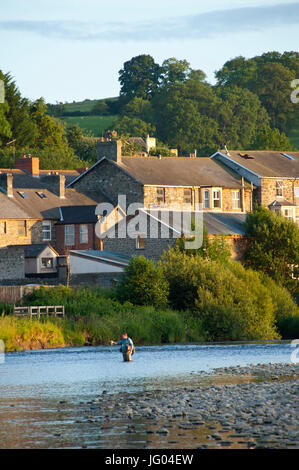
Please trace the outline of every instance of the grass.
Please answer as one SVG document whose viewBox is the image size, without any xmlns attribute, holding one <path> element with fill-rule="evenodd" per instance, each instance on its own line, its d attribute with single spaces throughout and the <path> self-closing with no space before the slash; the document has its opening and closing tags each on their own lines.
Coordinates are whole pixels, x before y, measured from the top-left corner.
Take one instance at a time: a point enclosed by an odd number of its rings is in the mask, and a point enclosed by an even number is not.
<svg viewBox="0 0 299 470">
<path fill-rule="evenodd" d="M 75 116 L 61 117 L 60 119 L 65 122 L 67 126 L 71 126 L 76 124 L 80 126 L 81 128 L 90 132 L 96 137 L 101 137 L 103 132 L 104 132 L 110 127 L 112 127 L 112 124 L 117 117 L 116 115 L 99 116 L 93 115 L 95 116 Z"/>
<path fill-rule="evenodd" d="M 78 111 L 85 112 L 89 112 L 94 108 L 95 104 L 101 101 L 114 101 L 118 99 L 119 98 L 108 98 L 104 99 L 100 99 L 90 100 L 87 99 L 81 102 L 77 102 L 69 103 L 65 104 L 65 110 L 67 113 L 78 112 Z"/>
</svg>

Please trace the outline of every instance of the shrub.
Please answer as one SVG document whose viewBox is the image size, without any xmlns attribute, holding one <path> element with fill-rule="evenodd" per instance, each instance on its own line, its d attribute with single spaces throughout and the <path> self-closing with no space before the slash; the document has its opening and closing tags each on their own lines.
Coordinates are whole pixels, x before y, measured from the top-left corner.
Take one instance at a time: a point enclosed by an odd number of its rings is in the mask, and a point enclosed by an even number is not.
<svg viewBox="0 0 299 470">
<path fill-rule="evenodd" d="M 149 260 L 142 256 L 138 257 L 133 257 L 126 268 L 119 284 L 117 291 L 117 295 L 120 301 L 129 301 L 138 305 L 152 305 L 157 307 L 161 307 L 167 305 L 168 300 L 168 284 L 164 276 L 163 269 L 159 264 L 156 266 L 153 261 Z"/>
</svg>

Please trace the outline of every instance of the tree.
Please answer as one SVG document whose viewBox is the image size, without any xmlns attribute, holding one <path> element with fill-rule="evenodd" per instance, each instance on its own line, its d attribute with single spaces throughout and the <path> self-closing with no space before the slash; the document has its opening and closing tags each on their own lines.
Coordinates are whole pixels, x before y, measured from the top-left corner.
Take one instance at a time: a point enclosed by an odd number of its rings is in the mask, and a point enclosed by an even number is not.
<svg viewBox="0 0 299 470">
<path fill-rule="evenodd" d="M 138 118 L 147 121 L 150 116 L 151 110 L 152 109 L 150 101 L 144 99 L 139 97 L 135 97 L 125 105 L 122 109 L 122 113 L 120 113 L 124 116 L 127 116 L 131 118 Z"/>
<path fill-rule="evenodd" d="M 231 256 L 231 251 L 229 246 L 224 236 L 209 237 L 206 227 L 203 227 L 203 235 L 202 246 L 197 249 L 185 249 L 185 242 L 189 241 L 184 238 L 177 238 L 176 245 L 178 250 L 184 253 L 188 256 L 192 256 L 196 255 L 201 257 L 204 259 L 215 260 L 220 261 L 223 263 L 227 262 Z M 192 230 L 194 230 L 194 226 L 192 226 Z"/>
<path fill-rule="evenodd" d="M 15 82 L 9 73 L 3 74 L 0 69 L 0 79 L 4 80 L 5 92 L 6 111 L 5 112 L 6 120 L 9 124 L 11 131 L 3 140 L 2 145 L 6 143 L 10 138 L 16 139 L 16 147 L 21 148 L 33 144 L 36 132 L 36 127 L 30 116 L 30 104 L 28 100 L 22 97 L 20 92 L 17 87 Z"/>
<path fill-rule="evenodd" d="M 286 52 L 282 54 L 275 52 L 270 52 L 248 59 L 241 56 L 226 62 L 222 68 L 216 72 L 217 83 L 219 87 L 236 86 L 247 89 L 256 94 L 267 111 L 270 117 L 271 127 L 286 131 L 290 130 L 295 125 L 298 118 L 298 113 L 297 109 L 290 99 L 290 84 L 293 79 L 298 77 L 299 71 L 299 52 Z"/>
<path fill-rule="evenodd" d="M 254 140 L 248 148 L 248 149 L 273 150 L 292 150 L 292 146 L 289 140 L 285 134 L 277 129 L 273 129 L 269 126 L 259 131 Z"/>
<path fill-rule="evenodd" d="M 3 102 L 5 103 L 0 103 L 0 146 L 9 138 L 11 137 L 12 133 L 10 124 L 7 119 L 8 106 L 7 102 Z"/>
<path fill-rule="evenodd" d="M 245 264 L 249 267 L 267 274 L 275 280 L 288 288 L 294 295 L 298 296 L 298 281 L 294 279 L 299 277 L 299 230 L 295 223 L 262 207 L 256 207 L 252 212 L 247 214 L 246 221 L 246 235 L 250 240 L 245 256 Z"/>
<path fill-rule="evenodd" d="M 181 83 L 186 81 L 190 74 L 191 70 L 189 62 L 185 60 L 178 60 L 175 58 L 169 58 L 164 61 L 161 68 L 162 74 L 161 86 L 166 87 L 171 86 L 177 83 Z"/>
<path fill-rule="evenodd" d="M 246 149 L 250 147 L 251 143 L 262 130 L 269 127 L 269 118 L 258 97 L 250 91 L 236 86 L 227 86 L 218 90 L 218 95 L 222 100 L 222 106 L 217 109 L 216 116 L 219 126 L 220 137 L 222 145 L 226 144 L 232 148 Z"/>
<path fill-rule="evenodd" d="M 106 102 L 106 101 L 101 100 L 96 103 L 92 109 L 91 114 L 100 115 L 104 115 L 108 114 L 109 110 L 108 105 Z"/>
<path fill-rule="evenodd" d="M 126 103 L 136 96 L 146 100 L 152 98 L 158 87 L 161 74 L 161 68 L 159 64 L 155 63 L 154 59 L 149 55 L 144 54 L 132 58 L 132 59 L 124 63 L 123 69 L 119 70 L 119 79 L 121 86 L 120 95 L 125 99 Z"/>
<path fill-rule="evenodd" d="M 119 135 L 123 136 L 140 137 L 145 137 L 149 134 L 154 135 L 155 133 L 155 127 L 151 124 L 144 121 L 139 118 L 131 118 L 127 116 L 123 116 L 123 117 L 119 119 L 114 122 L 114 127 L 117 131 Z"/>
<path fill-rule="evenodd" d="M 30 107 L 30 115 L 32 120 L 35 125 L 36 131 L 33 145 L 40 148 L 44 148 L 50 146 L 63 147 L 67 145 L 67 141 L 65 137 L 65 133 L 64 128 L 60 121 L 57 119 L 48 115 L 47 112 L 47 107 L 45 101 L 41 98 L 32 103 Z"/>
<path fill-rule="evenodd" d="M 149 260 L 142 256 L 140 257 L 133 257 L 125 269 L 117 290 L 117 295 L 120 301 L 128 301 L 138 305 L 148 305 L 159 306 L 159 307 L 167 305 L 168 293 L 168 284 L 164 277 L 163 270 L 160 265 L 155 265 L 153 261 Z"/>
</svg>

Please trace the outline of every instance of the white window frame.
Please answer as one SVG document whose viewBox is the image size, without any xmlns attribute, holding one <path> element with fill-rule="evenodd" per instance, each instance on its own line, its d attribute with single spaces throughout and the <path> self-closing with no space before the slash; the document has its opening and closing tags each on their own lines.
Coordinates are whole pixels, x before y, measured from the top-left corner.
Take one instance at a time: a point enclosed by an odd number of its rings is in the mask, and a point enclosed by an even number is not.
<svg viewBox="0 0 299 470">
<path fill-rule="evenodd" d="M 232 209 L 241 209 L 241 194 L 240 190 L 233 190 L 232 193 Z M 236 196 L 237 194 L 237 198 Z"/>
<path fill-rule="evenodd" d="M 74 246 L 75 244 L 75 229 L 74 225 L 65 225 L 65 246 Z"/>
<path fill-rule="evenodd" d="M 294 208 L 288 207 L 283 207 L 282 210 L 283 214 L 282 214 L 287 220 L 291 220 L 294 221 Z M 291 215 L 286 215 L 287 210 Z"/>
<path fill-rule="evenodd" d="M 284 185 L 282 180 L 277 180 L 276 183 L 276 197 L 283 197 L 283 193 Z"/>
<path fill-rule="evenodd" d="M 45 258 L 41 258 L 41 269 L 54 269 L 54 259 L 51 257 L 43 257 Z M 43 263 L 44 260 L 50 261 L 51 262 L 51 266 L 44 266 Z"/>
<path fill-rule="evenodd" d="M 212 193 L 212 205 L 213 209 L 221 209 L 222 207 L 222 188 L 213 188 Z M 219 201 L 219 206 L 215 206 L 215 201 Z M 215 198 L 215 193 L 219 193 L 219 197 Z"/>
<path fill-rule="evenodd" d="M 203 205 L 205 209 L 210 209 L 210 190 L 208 189 L 204 189 L 204 196 Z M 205 196 L 207 195 L 208 197 Z"/>
<path fill-rule="evenodd" d="M 80 224 L 80 244 L 88 244 L 89 240 L 88 225 L 86 224 Z"/>
<path fill-rule="evenodd" d="M 52 229 L 51 222 L 49 221 L 43 221 L 42 224 L 42 229 L 43 241 L 51 241 L 52 237 Z"/>
</svg>

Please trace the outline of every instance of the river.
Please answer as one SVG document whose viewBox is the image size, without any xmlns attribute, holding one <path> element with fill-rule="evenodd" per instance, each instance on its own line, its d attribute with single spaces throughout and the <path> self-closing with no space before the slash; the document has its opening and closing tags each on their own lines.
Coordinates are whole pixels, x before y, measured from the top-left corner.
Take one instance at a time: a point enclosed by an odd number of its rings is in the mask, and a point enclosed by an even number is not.
<svg viewBox="0 0 299 470">
<path fill-rule="evenodd" d="M 177 384 L 189 384 L 195 382 L 208 375 L 214 368 L 236 366 L 243 366 L 260 363 L 289 363 L 292 350 L 288 342 L 277 342 L 268 344 L 196 344 L 138 347 L 131 363 L 124 363 L 117 347 L 94 347 L 25 351 L 6 354 L 4 362 L 0 364 L 0 393 L 1 397 L 0 412 L 0 448 L 9 448 L 80 447 L 83 442 L 91 442 L 90 427 L 76 425 L 88 401 L 106 392 L 114 394 L 126 390 L 130 394 L 171 387 Z"/>
</svg>

